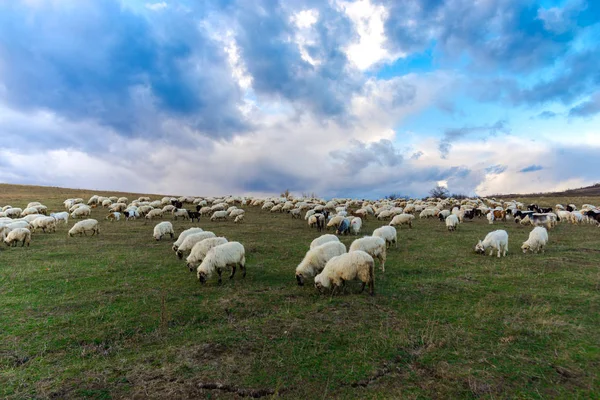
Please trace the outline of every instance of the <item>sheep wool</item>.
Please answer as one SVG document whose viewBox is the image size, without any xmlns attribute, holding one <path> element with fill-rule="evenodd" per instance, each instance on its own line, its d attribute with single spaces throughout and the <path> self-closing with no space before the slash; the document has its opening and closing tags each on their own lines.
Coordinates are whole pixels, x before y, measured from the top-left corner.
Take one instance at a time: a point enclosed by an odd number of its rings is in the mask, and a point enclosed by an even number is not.
<svg viewBox="0 0 600 400">
<path fill-rule="evenodd" d="M 153 236 L 154 237 L 156 241 L 158 241 L 165 235 L 169 234 L 172 240 L 174 237 L 174 231 L 171 222 L 165 221 L 159 223 L 154 227 Z"/>
<path fill-rule="evenodd" d="M 242 269 L 244 279 L 246 275 L 245 256 L 245 250 L 243 245 L 238 242 L 229 242 L 216 246 L 209 250 L 204 259 L 197 269 L 197 276 L 200 283 L 205 283 L 212 275 L 216 271 L 219 276 L 219 284 L 222 281 L 221 276 L 222 270 L 230 267 L 232 271 L 228 279 L 233 279 L 236 271 L 236 267 L 238 266 Z"/>
<path fill-rule="evenodd" d="M 372 235 L 383 238 L 386 242 L 386 246 L 389 248 L 393 242 L 397 248 L 397 234 L 396 229 L 392 226 L 382 226 L 382 227 L 375 229 Z"/>
<path fill-rule="evenodd" d="M 95 234 L 100 234 L 98 225 L 98 221 L 94 219 L 86 219 L 76 223 L 69 231 L 68 234 L 69 237 L 72 237 L 76 234 L 83 235 L 87 236 L 87 232 L 92 232 L 92 236 Z"/>
<path fill-rule="evenodd" d="M 315 288 L 320 292 L 333 286 L 333 293 L 342 286 L 346 286 L 344 282 L 357 279 L 362 282 L 361 294 L 368 283 L 370 295 L 374 295 L 374 260 L 369 254 L 360 250 L 358 250 L 334 257 L 328 261 L 322 272 L 315 277 Z"/>
<path fill-rule="evenodd" d="M 447 217 L 446 217 L 445 221 L 446 227 L 447 227 L 449 231 L 455 231 L 459 223 L 459 218 L 454 214 L 452 214 Z"/>
<path fill-rule="evenodd" d="M 31 233 L 29 229 L 25 228 L 15 228 L 9 232 L 4 240 L 6 245 L 16 247 L 18 242 L 22 243 L 21 247 L 24 247 L 26 243 L 28 248 L 30 245 L 31 237 Z"/>
<path fill-rule="evenodd" d="M 310 247 L 311 250 L 318 246 L 319 246 L 328 242 L 339 242 L 339 238 L 335 235 L 331 234 L 325 234 L 315 239 L 311 242 Z"/>
<path fill-rule="evenodd" d="M 402 213 L 403 214 L 396 215 L 389 224 L 391 226 L 397 226 L 408 225 L 410 229 L 411 227 L 412 229 L 412 222 L 415 218 L 414 215 L 410 214 Z"/>
<path fill-rule="evenodd" d="M 212 238 L 208 238 L 196 243 L 193 247 L 191 251 L 186 260 L 186 264 L 192 273 L 204 259 L 209 250 L 217 246 L 228 242 L 227 238 L 221 237 L 216 237 Z"/>
<path fill-rule="evenodd" d="M 212 232 L 206 231 L 195 233 L 189 235 L 184 239 L 182 243 L 178 248 L 176 252 L 178 258 L 182 259 L 184 254 L 190 252 L 195 244 L 205 239 L 215 237 L 217 236 Z"/>
<path fill-rule="evenodd" d="M 385 272 L 386 250 L 386 242 L 383 238 L 374 236 L 366 236 L 359 239 L 354 240 L 351 245 L 349 251 L 350 252 L 361 250 L 369 254 L 370 256 L 379 260 L 382 272 Z"/>
<path fill-rule="evenodd" d="M 295 276 L 299 286 L 303 286 L 305 278 L 314 276 L 322 271 L 328 261 L 333 257 L 346 253 L 346 248 L 344 244 L 338 241 L 329 241 L 308 251 L 305 256 L 296 269 Z"/>
<path fill-rule="evenodd" d="M 178 239 L 174 242 L 172 247 L 173 251 L 177 251 L 178 248 L 183 242 L 186 237 L 192 234 L 203 232 L 203 229 L 198 227 L 191 227 L 193 228 L 189 228 L 181 233 L 178 237 Z"/>
</svg>

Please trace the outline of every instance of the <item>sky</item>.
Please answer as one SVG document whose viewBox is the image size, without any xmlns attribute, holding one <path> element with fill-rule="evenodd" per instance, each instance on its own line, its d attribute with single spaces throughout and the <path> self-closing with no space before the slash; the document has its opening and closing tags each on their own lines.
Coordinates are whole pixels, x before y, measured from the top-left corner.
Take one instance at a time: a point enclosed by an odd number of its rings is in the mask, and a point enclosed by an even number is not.
<svg viewBox="0 0 600 400">
<path fill-rule="evenodd" d="M 165 1 L 121 0 L 0 0 L 0 182 L 181 195 L 276 195 L 287 189 L 296 195 L 313 194 L 323 197 L 377 198 L 392 194 L 422 197 L 439 183 L 453 193 L 476 195 L 554 191 L 590 185 L 600 180 L 600 1 L 590 0 L 357 0 L 223 0 Z"/>
</svg>

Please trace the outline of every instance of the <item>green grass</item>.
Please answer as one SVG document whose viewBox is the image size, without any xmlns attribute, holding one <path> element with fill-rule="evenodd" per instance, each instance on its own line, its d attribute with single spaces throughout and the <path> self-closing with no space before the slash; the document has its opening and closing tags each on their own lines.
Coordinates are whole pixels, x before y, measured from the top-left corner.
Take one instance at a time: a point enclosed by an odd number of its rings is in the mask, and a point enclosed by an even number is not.
<svg viewBox="0 0 600 400">
<path fill-rule="evenodd" d="M 389 251 L 385 274 L 376 273 L 376 297 L 357 293 L 360 284 L 351 285 L 350 293 L 332 298 L 316 294 L 311 281 L 302 289 L 295 284 L 294 271 L 317 232 L 286 214 L 271 214 L 247 206 L 246 224 L 199 222 L 198 226 L 246 245 L 248 274 L 217 286 L 215 277 L 202 287 L 171 249 L 171 240 L 155 242 L 151 235 L 155 222 L 136 221 L 108 223 L 103 210 L 93 210 L 92 217 L 100 220 L 100 237 L 66 238 L 67 227 L 61 226 L 56 234 L 34 233 L 31 248 L 3 248 L 0 252 L 0 398 L 164 398 L 233 398 L 233 392 L 200 388 L 201 384 L 219 383 L 241 389 L 273 389 L 275 398 L 598 398 L 600 394 L 600 229 L 590 225 L 576 226 L 562 224 L 550 232 L 550 243 L 544 255 L 523 255 L 519 248 L 530 230 L 513 223 L 488 224 L 484 219 L 462 224 L 455 233 L 449 233 L 438 220 L 417 220 L 413 229 L 399 229 L 399 246 Z M 75 196 L 90 197 L 90 192 L 61 189 L 2 185 L 0 203 L 23 207 L 28 202 L 37 200 L 58 211 L 64 198 Z M 509 255 L 502 260 L 473 253 L 473 244 L 491 230 L 501 228 L 509 231 Z M 369 219 L 363 228 L 366 235 L 383 223 Z M 193 224 L 174 221 L 177 234 Z M 341 238 L 349 246 L 354 237 Z M 561 202 L 545 198 L 542 204 Z"/>
</svg>

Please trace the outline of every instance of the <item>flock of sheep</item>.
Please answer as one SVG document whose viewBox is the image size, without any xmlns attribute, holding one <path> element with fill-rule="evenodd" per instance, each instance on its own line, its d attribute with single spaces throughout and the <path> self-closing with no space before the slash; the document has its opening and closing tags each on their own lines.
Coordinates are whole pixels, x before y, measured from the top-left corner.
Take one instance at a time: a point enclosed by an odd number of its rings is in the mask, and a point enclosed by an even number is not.
<svg viewBox="0 0 600 400">
<path fill-rule="evenodd" d="M 74 224 L 68 232 L 68 236 L 100 234 L 98 221 L 90 218 L 92 209 L 100 207 L 107 210 L 106 219 L 113 221 L 143 218 L 150 220 L 170 215 L 174 220 L 181 218 L 193 221 L 210 215 L 210 221 L 233 219 L 237 224 L 244 221 L 245 211 L 237 206 L 257 207 L 272 213 L 289 213 L 294 220 L 304 217 L 310 227 L 320 230 L 335 228 L 335 234 L 325 234 L 313 240 L 306 254 L 296 268 L 295 275 L 298 284 L 302 286 L 307 278 L 314 278 L 314 286 L 321 292 L 329 290 L 333 293 L 344 289 L 346 281 L 357 280 L 362 282 L 362 290 L 368 285 L 370 294 L 374 295 L 374 270 L 375 260 L 379 261 L 381 272 L 385 272 L 386 253 L 393 245 L 397 248 L 397 232 L 403 225 L 412 228 L 416 218 L 439 218 L 452 233 L 465 219 L 486 218 L 490 224 L 514 220 L 518 224 L 535 226 L 521 247 L 523 252 L 543 252 L 548 242 L 548 231 L 560 222 L 600 224 L 600 210 L 591 204 L 583 204 L 580 211 L 573 203 L 566 206 L 558 204 L 553 208 L 540 207 L 535 204 L 526 205 L 520 202 L 478 198 L 461 200 L 432 198 L 424 200 L 392 200 L 366 201 L 347 199 L 334 199 L 329 201 L 288 197 L 256 198 L 231 196 L 223 198 L 166 197 L 153 201 L 146 196 L 130 202 L 124 197 L 108 197 L 93 195 L 86 204 L 82 198 L 71 198 L 64 201 L 65 211 L 48 214 L 48 208 L 39 202 L 31 202 L 23 209 L 6 205 L 0 209 L 0 237 L 9 246 L 30 246 L 32 233 L 40 229 L 44 232 L 55 232 L 59 223 L 69 224 L 69 217 L 75 219 L 86 218 Z M 186 266 L 197 275 L 202 284 L 217 272 L 220 284 L 223 270 L 230 270 L 230 280 L 239 268 L 246 277 L 245 249 L 243 245 L 197 227 L 192 227 L 182 232 L 171 246 L 180 260 L 186 255 Z M 508 232 L 496 229 L 475 245 L 475 252 L 505 257 L 508 250 Z M 391 222 L 374 230 L 371 236 L 356 238 L 348 249 L 339 239 L 340 235 L 359 234 L 364 221 L 370 218 Z M 171 221 L 161 221 L 153 228 L 153 238 L 158 241 L 167 236 L 175 240 L 176 236 Z M 184 203 L 190 204 L 193 210 L 183 208 Z"/>
</svg>

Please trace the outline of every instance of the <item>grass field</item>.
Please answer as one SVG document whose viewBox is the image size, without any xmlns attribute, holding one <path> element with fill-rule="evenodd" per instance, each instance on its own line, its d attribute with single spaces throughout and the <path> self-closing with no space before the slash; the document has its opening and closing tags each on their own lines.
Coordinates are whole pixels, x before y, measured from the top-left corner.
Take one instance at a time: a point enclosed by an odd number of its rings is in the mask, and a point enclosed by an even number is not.
<svg viewBox="0 0 600 400">
<path fill-rule="evenodd" d="M 246 245 L 248 275 L 217 285 L 215 277 L 202 287 L 170 248 L 172 240 L 154 241 L 151 234 L 155 222 L 136 221 L 108 223 L 103 210 L 93 210 L 92 217 L 100 221 L 101 236 L 68 238 L 63 224 L 55 234 L 34 233 L 31 248 L 3 248 L 0 252 L 0 398 L 233 398 L 249 394 L 271 398 L 600 398 L 600 229 L 590 225 L 576 226 L 562 224 L 550 232 L 550 242 L 545 255 L 523 255 L 519 248 L 531 230 L 510 222 L 490 226 L 484 219 L 462 224 L 455 233 L 449 233 L 438 220 L 417 220 L 413 229 L 399 229 L 399 247 L 389 251 L 385 274 L 376 273 L 375 297 L 357 293 L 360 284 L 352 285 L 350 293 L 332 298 L 316 294 L 311 281 L 302 289 L 295 284 L 294 271 L 317 232 L 286 214 L 271 214 L 247 206 L 246 224 L 212 223 L 206 219 L 197 224 L 174 220 L 176 233 L 195 225 Z M 62 211 L 62 201 L 68 197 L 90 198 L 92 191 L 22 186 L 0 185 L 0 203 L 23 207 L 30 201 L 40 201 L 51 209 Z M 509 255 L 502 259 L 474 254 L 473 245 L 489 231 L 502 228 L 509 232 Z M 600 203 L 600 198 L 543 198 L 539 203 L 552 206 L 558 202 Z M 369 219 L 362 228 L 367 235 L 382 223 Z M 354 237 L 341 238 L 349 246 Z"/>
</svg>

